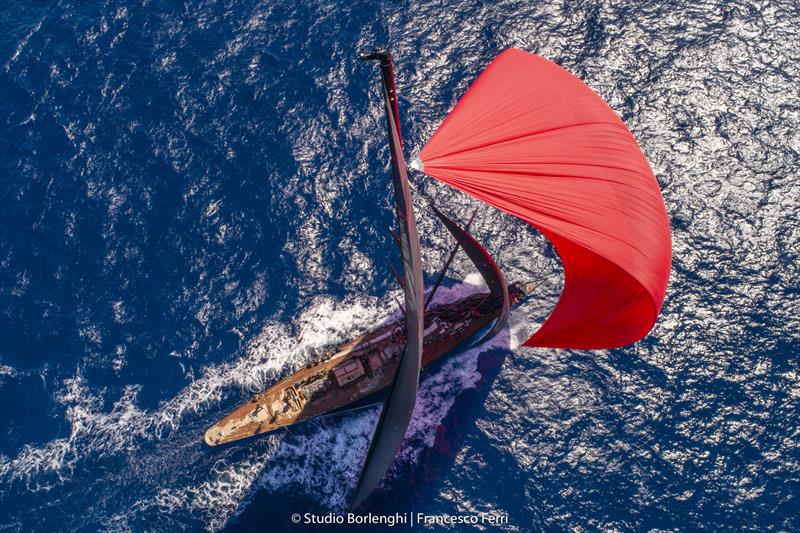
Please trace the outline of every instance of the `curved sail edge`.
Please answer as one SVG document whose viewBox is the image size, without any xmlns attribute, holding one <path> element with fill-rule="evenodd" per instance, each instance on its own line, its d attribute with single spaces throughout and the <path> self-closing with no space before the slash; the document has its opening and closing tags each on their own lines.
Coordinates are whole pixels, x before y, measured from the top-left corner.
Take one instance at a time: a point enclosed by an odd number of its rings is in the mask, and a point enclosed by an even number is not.
<svg viewBox="0 0 800 533">
<path fill-rule="evenodd" d="M 620 347 L 639 340 L 652 329 L 664 300 L 671 263 L 671 238 L 667 215 L 656 178 L 634 137 L 612 109 L 586 84 L 556 64 L 534 54 L 512 49 L 502 52 L 474 82 L 421 151 L 416 167 L 433 177 L 510 214 L 538 229 L 553 243 L 564 265 L 564 290 L 554 311 L 525 345 L 587 349 Z"/>
<path fill-rule="evenodd" d="M 561 257 L 564 270 L 564 283 L 562 293 L 554 309 L 544 323 L 523 345 L 533 347 L 567 348 L 574 349 L 609 349 L 634 343 L 646 335 L 655 323 L 658 312 L 651 297 L 638 281 L 612 262 L 563 238 L 543 231 Z M 582 316 L 582 321 L 573 320 L 577 316 Z M 596 311 L 587 313 L 587 309 Z"/>
<path fill-rule="evenodd" d="M 431 208 L 465 252 L 483 278 L 490 290 L 491 294 L 501 302 L 501 310 L 491 329 L 480 339 L 469 347 L 474 348 L 488 342 L 498 334 L 504 328 L 508 321 L 510 308 L 510 301 L 507 283 L 502 272 L 487 250 L 466 230 L 454 222 L 432 203 Z"/>
</svg>

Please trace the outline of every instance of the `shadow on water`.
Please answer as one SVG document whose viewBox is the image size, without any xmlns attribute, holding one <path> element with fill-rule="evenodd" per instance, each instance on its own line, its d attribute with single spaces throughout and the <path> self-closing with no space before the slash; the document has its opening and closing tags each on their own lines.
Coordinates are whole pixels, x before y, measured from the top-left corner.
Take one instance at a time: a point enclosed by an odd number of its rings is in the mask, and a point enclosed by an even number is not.
<svg viewBox="0 0 800 533">
<path fill-rule="evenodd" d="M 495 382 L 508 358 L 513 353 L 509 346 L 509 338 L 506 332 L 502 344 L 478 354 L 477 367 L 480 377 L 473 387 L 466 390 L 457 396 L 447 414 L 438 426 L 433 445 L 422 450 L 417 461 L 408 467 L 406 471 L 398 473 L 402 481 L 395 481 L 392 486 L 372 498 L 363 511 L 382 515 L 401 514 L 429 510 L 431 515 L 438 514 L 430 504 L 441 497 L 441 493 L 449 472 L 456 468 L 463 468 L 469 462 L 485 463 L 488 459 L 484 455 L 492 449 L 483 450 L 466 460 L 459 457 L 471 434 L 480 430 L 475 423 L 485 415 L 486 404 Z M 439 368 L 432 368 L 430 372 L 436 372 Z M 487 483 L 498 481 L 487 479 Z"/>
<path fill-rule="evenodd" d="M 404 515 L 419 507 L 421 502 L 430 501 L 437 495 L 441 487 L 441 481 L 454 466 L 468 434 L 473 430 L 494 383 L 511 351 L 509 334 L 507 329 L 496 337 L 492 347 L 478 354 L 477 367 L 480 377 L 475 386 L 459 394 L 438 428 L 433 446 L 423 448 L 418 460 L 395 471 L 395 478 L 369 498 L 359 510 L 359 514 L 368 513 L 385 516 L 398 514 Z M 303 523 L 305 512 L 320 517 L 334 516 L 344 512 L 323 506 L 315 499 L 305 496 L 293 486 L 287 486 L 278 495 L 255 485 L 239 505 L 224 531 L 262 531 L 266 526 L 272 531 L 295 531 L 314 530 L 313 525 Z M 454 358 L 465 357 L 465 351 L 444 357 L 422 369 L 421 381 L 442 371 L 442 367 Z M 460 288 L 459 298 L 482 290 L 463 281 L 446 278 L 443 289 Z M 354 524 L 348 524 L 345 516 L 343 524 L 324 524 L 327 531 L 352 531 Z M 360 531 L 386 530 L 386 525 L 358 525 Z M 313 427 L 307 423 L 279 430 L 280 434 Z M 344 421 L 353 411 L 326 414 Z M 399 319 L 400 315 L 395 313 L 378 326 L 381 327 Z M 291 519 L 294 512 L 301 514 L 301 524 L 294 524 Z M 405 531 L 407 526 L 400 522 L 391 528 L 396 531 Z M 486 328 L 473 335 L 473 341 L 479 339 Z M 446 303 L 437 298 L 436 304 Z M 268 465 L 259 477 L 267 471 Z M 228 447 L 236 447 L 235 442 Z"/>
<path fill-rule="evenodd" d="M 407 516 L 412 512 L 424 510 L 426 502 L 432 501 L 436 498 L 449 471 L 458 467 L 457 459 L 468 435 L 476 429 L 475 423 L 479 418 L 494 383 L 511 351 L 505 341 L 502 347 L 493 348 L 478 355 L 478 371 L 481 377 L 474 387 L 460 394 L 437 429 L 434 444 L 422 451 L 417 461 L 400 471 L 396 471 L 396 478 L 368 499 L 357 513 L 384 516 Z M 303 522 L 307 513 L 323 519 L 333 520 L 345 511 L 333 511 L 312 498 L 302 495 L 290 486 L 279 495 L 261 489 L 237 510 L 236 516 L 225 528 L 225 532 L 239 532 L 262 531 L 268 527 L 270 531 L 283 532 L 312 531 L 321 528 L 334 532 L 350 532 L 355 526 L 360 531 L 385 531 L 388 525 L 358 525 L 348 524 L 346 515 L 340 518 L 345 523 L 318 525 L 292 523 L 292 514 L 299 513 Z M 426 368 L 426 374 L 433 374 L 441 370 L 448 357 Z M 411 531 L 419 529 L 399 521 L 395 526 L 390 527 L 394 531 Z M 344 413 L 334 416 L 348 416 Z"/>
</svg>

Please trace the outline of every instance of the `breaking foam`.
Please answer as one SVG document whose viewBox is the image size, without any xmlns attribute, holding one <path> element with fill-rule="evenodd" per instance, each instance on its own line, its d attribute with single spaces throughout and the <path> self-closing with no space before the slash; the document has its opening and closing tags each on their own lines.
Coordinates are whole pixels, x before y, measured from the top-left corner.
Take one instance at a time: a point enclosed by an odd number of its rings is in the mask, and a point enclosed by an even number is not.
<svg viewBox="0 0 800 533">
<path fill-rule="evenodd" d="M 330 297 L 317 297 L 292 324 L 268 323 L 259 335 L 247 344 L 244 356 L 230 362 L 205 367 L 198 378 L 150 412 L 136 407 L 140 386 L 127 386 L 109 410 L 104 410 L 103 394 L 92 391 L 81 372 L 64 381 L 56 400 L 63 406 L 70 429 L 69 437 L 55 439 L 39 447 L 25 446 L 15 458 L 0 457 L 0 485 L 13 486 L 21 483 L 30 491 L 47 491 L 58 485 L 76 491 L 81 489 L 72 477 L 79 465 L 126 459 L 128 467 L 122 477 L 136 480 L 143 488 L 118 487 L 118 496 L 132 499 L 123 511 L 117 506 L 95 517 L 107 530 L 129 529 L 136 516 L 186 511 L 201 516 L 209 529 L 216 530 L 242 511 L 259 490 L 280 491 L 291 487 L 331 509 L 343 509 L 361 467 L 379 415 L 378 406 L 345 415 L 325 417 L 244 444 L 219 450 L 202 447 L 202 433 L 230 403 L 236 404 L 314 358 L 315 353 L 345 341 L 373 326 L 398 316 L 391 303 L 395 295 L 391 293 L 381 300 L 363 297 L 338 301 Z M 422 379 L 408 437 L 388 478 L 391 485 L 394 472 L 417 462 L 421 450 L 433 444 L 437 428 L 461 392 L 474 386 L 480 377 L 476 367 L 480 351 L 509 346 L 509 335 L 505 332 L 480 349 L 467 351 L 445 362 L 439 371 Z M 485 289 L 478 275 L 469 275 L 464 283 L 439 289 L 435 302 L 451 301 Z"/>
</svg>

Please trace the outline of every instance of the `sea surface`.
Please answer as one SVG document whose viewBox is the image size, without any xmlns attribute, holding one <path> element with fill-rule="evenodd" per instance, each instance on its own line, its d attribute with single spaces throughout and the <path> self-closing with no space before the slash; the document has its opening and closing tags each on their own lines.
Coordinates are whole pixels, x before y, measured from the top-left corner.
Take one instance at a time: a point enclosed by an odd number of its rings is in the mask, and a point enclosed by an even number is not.
<svg viewBox="0 0 800 533">
<path fill-rule="evenodd" d="M 501 1 L 365 2 L 245 0 L 31 0 L 0 3 L 0 532 L 77 531 L 303 531 L 289 520 L 292 513 L 331 513 L 345 510 L 378 415 L 378 408 L 318 421 L 223 449 L 203 447 L 203 431 L 243 400 L 313 359 L 316 353 L 398 315 L 391 265 L 400 266 L 390 230 L 394 216 L 377 66 L 357 60 L 358 51 L 389 45 L 394 55 L 406 152 L 415 155 L 475 77 L 501 51 L 511 46 L 541 54 L 575 73 L 611 104 L 640 142 L 662 188 L 675 242 L 670 284 L 661 317 L 647 338 L 628 348 L 595 352 L 520 348 L 555 305 L 563 283 L 560 262 L 546 240 L 526 225 L 484 206 L 472 227 L 512 281 L 546 278 L 544 288 L 513 313 L 510 328 L 489 346 L 456 356 L 424 373 L 414 418 L 399 458 L 368 510 L 379 515 L 413 510 L 431 515 L 489 512 L 509 516 L 506 526 L 421 527 L 427 531 L 741 531 L 800 531 L 800 5 L 795 1 Z M 464 222 L 479 204 L 439 183 L 413 172 L 425 268 L 431 281 L 453 245 L 426 205 L 433 200 Z M 482 289 L 463 254 L 437 297 L 441 302 Z"/>
</svg>

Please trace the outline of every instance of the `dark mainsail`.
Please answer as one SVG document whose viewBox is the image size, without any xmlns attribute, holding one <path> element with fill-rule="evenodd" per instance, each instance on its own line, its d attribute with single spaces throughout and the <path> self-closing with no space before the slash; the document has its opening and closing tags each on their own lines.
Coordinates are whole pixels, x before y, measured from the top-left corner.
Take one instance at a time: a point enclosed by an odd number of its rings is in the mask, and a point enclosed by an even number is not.
<svg viewBox="0 0 800 533">
<path fill-rule="evenodd" d="M 415 403 L 421 363 L 424 318 L 422 274 L 419 239 L 414 216 L 401 140 L 397 102 L 391 57 L 388 52 L 376 51 L 361 57 L 365 59 L 380 61 L 384 100 L 391 153 L 392 176 L 395 194 L 397 222 L 403 268 L 403 286 L 405 301 L 405 323 L 407 344 L 382 411 L 358 481 L 350 508 L 357 508 L 378 485 L 391 464 L 403 442 Z"/>
</svg>

